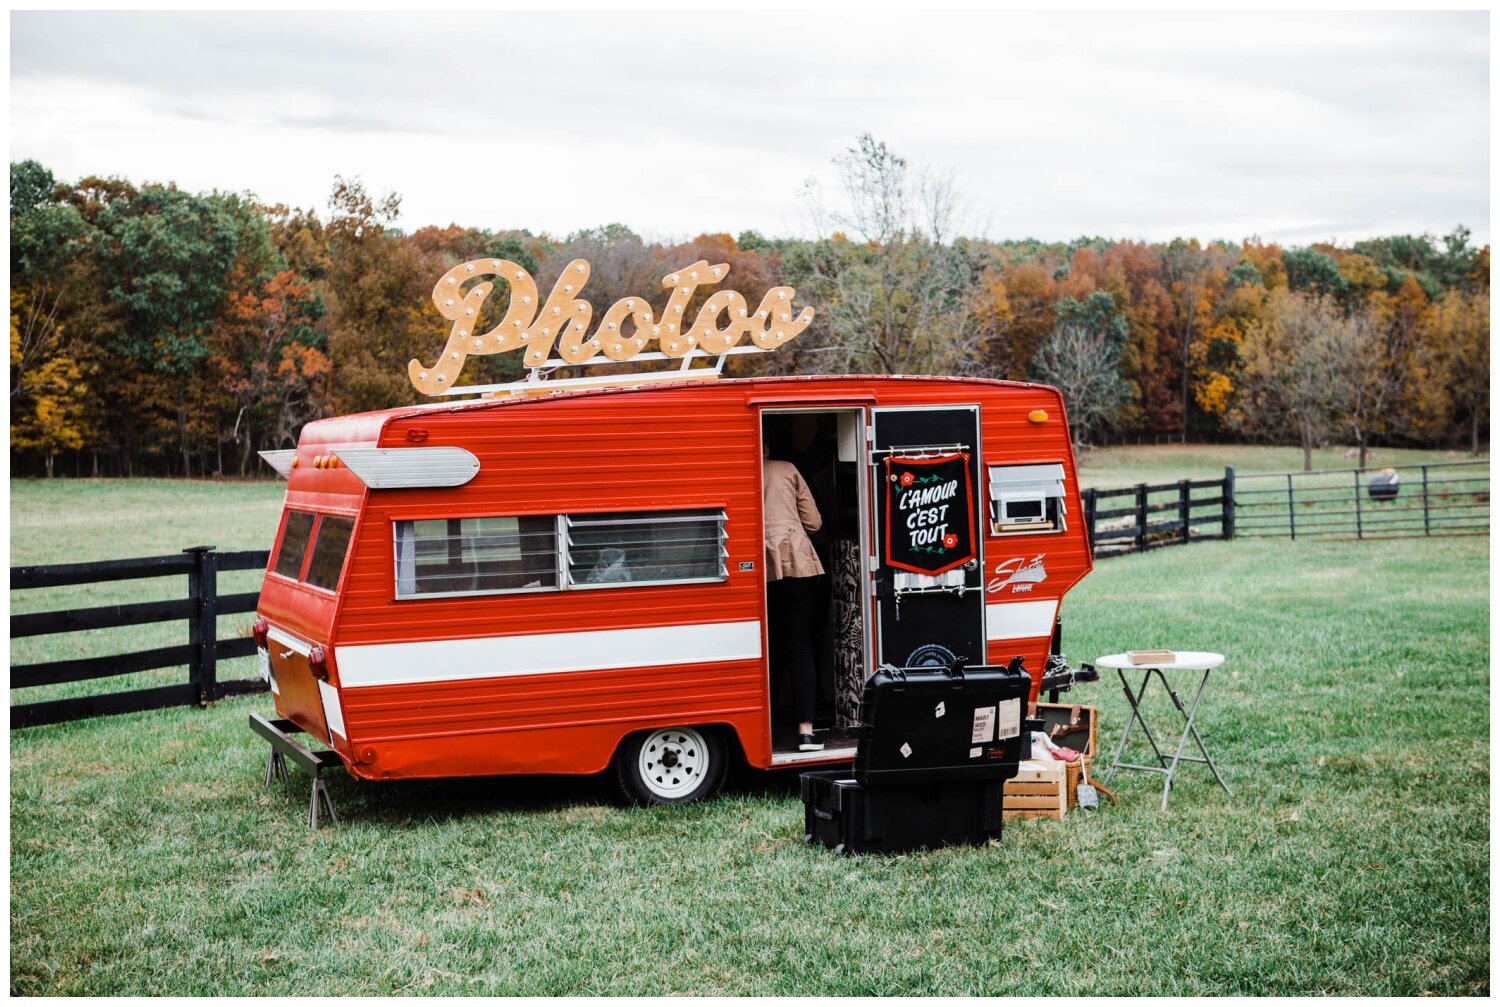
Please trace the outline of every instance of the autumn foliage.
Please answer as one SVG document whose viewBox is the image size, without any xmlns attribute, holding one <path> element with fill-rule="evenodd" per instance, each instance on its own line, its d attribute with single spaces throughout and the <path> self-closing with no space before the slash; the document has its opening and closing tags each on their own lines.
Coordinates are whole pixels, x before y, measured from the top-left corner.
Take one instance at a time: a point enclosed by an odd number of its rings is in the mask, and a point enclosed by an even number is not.
<svg viewBox="0 0 1500 1007">
<path fill-rule="evenodd" d="M 619 224 L 558 236 L 451 226 L 399 231 L 397 196 L 373 197 L 356 180 L 336 179 L 325 213 L 262 205 L 251 197 L 92 177 L 62 184 L 35 161 L 11 165 L 11 452 L 18 473 L 264 475 L 254 452 L 293 445 L 303 424 L 322 416 L 416 402 L 405 362 L 434 356 L 447 330 L 429 301 L 433 282 L 457 262 L 494 255 L 521 263 L 548 289 L 564 263 L 579 256 L 593 263 L 588 294 L 596 304 L 659 290 L 662 275 L 697 259 L 730 263 L 733 288 L 754 300 L 775 284 L 791 285 L 819 312 L 811 329 L 779 353 L 732 360 L 733 374 L 845 372 L 949 373 L 1048 381 L 1063 388 L 1077 439 L 1241 437 L 1300 443 L 1482 445 L 1488 426 L 1489 256 L 1461 228 L 1441 239 L 1408 235 L 1288 250 L 1265 242 L 987 241 L 952 234 L 951 193 L 866 136 L 840 160 L 848 211 L 827 215 L 823 237 L 807 240 L 707 233 L 680 244 L 649 242 Z M 507 381 L 520 375 L 516 354 L 472 358 L 465 382 Z M 504 312 L 503 287 L 485 310 Z"/>
</svg>

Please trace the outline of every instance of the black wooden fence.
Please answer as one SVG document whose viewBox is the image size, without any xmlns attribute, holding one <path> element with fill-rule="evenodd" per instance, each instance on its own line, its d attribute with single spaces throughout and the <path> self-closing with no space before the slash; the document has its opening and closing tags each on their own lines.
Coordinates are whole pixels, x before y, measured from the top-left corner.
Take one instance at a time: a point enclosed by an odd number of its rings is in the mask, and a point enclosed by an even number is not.
<svg viewBox="0 0 1500 1007">
<path fill-rule="evenodd" d="M 1393 488 L 1387 482 L 1389 471 L 1373 468 L 1272 473 L 1242 473 L 1237 491 L 1240 537 L 1260 537 L 1357 539 L 1476 535 L 1489 534 L 1489 460 L 1478 460 L 1405 465 L 1392 469 L 1398 478 Z"/>
<path fill-rule="evenodd" d="M 1235 535 L 1235 472 L 1227 467 L 1223 479 L 1187 480 L 1162 484 L 1138 484 L 1128 487 L 1104 489 L 1091 488 L 1083 491 L 1084 520 L 1095 559 L 1205 539 L 1229 539 Z"/>
<path fill-rule="evenodd" d="M 12 705 L 11 729 L 96 716 L 182 705 L 203 705 L 228 695 L 265 690 L 266 684 L 259 678 L 222 682 L 217 678 L 217 661 L 254 655 L 256 646 L 248 636 L 218 639 L 218 615 L 254 612 L 259 591 L 220 595 L 217 575 L 222 572 L 264 569 L 269 558 L 266 551 L 219 553 L 211 546 L 199 546 L 177 555 L 86 563 L 11 568 L 11 590 L 48 588 L 179 575 L 187 576 L 186 598 L 11 615 L 10 639 L 161 622 L 186 621 L 187 643 L 107 656 L 34 663 L 10 667 L 11 691 L 117 676 L 164 668 L 187 667 L 187 681 L 178 684 Z"/>
</svg>

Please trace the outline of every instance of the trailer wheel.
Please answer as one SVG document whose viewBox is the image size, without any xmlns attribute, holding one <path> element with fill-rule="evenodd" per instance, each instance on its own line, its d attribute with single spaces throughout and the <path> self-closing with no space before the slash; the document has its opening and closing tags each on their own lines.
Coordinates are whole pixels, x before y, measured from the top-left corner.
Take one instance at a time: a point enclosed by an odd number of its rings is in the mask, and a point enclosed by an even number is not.
<svg viewBox="0 0 1500 1007">
<path fill-rule="evenodd" d="M 716 732 L 694 727 L 673 727 L 643 732 L 629 737 L 622 744 L 616 758 L 616 778 L 623 795 L 632 802 L 651 805 L 678 805 L 692 803 L 712 795 L 721 785 L 727 770 L 727 752 L 721 737 Z"/>
</svg>

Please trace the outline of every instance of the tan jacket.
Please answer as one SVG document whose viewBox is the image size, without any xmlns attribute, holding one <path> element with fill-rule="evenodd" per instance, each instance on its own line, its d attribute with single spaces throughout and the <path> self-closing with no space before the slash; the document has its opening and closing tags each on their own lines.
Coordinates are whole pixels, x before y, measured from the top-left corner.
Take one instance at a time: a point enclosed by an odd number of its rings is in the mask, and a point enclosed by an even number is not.
<svg viewBox="0 0 1500 1007">
<path fill-rule="evenodd" d="M 818 576 L 825 572 L 807 533 L 817 531 L 821 526 L 822 520 L 806 483 L 794 465 L 785 461 L 768 459 L 763 462 L 763 496 L 767 579 L 771 581 L 789 577 L 797 578 Z"/>
</svg>

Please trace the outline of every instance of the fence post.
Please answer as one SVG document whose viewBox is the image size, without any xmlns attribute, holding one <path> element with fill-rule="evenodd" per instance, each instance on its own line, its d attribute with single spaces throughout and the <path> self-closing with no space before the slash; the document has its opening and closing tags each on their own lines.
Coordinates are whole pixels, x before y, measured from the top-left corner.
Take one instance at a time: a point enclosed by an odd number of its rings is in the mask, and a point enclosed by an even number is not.
<svg viewBox="0 0 1500 1007">
<path fill-rule="evenodd" d="M 1428 491 L 1428 466 L 1425 464 L 1421 466 L 1422 472 L 1422 493 L 1424 528 L 1424 534 L 1430 537 L 1430 513 Z"/>
<path fill-rule="evenodd" d="M 1136 488 L 1137 530 L 1136 537 L 1137 551 L 1143 551 L 1147 548 L 1146 541 L 1147 511 L 1147 492 L 1145 483 L 1139 483 Z"/>
<path fill-rule="evenodd" d="M 1179 484 L 1179 515 L 1182 523 L 1181 538 L 1183 544 L 1188 544 L 1190 540 L 1190 486 L 1188 480 L 1182 480 Z"/>
<path fill-rule="evenodd" d="M 1096 530 L 1097 489 L 1091 488 L 1085 491 L 1084 506 L 1090 556 L 1094 556 L 1094 546 Z"/>
<path fill-rule="evenodd" d="M 1363 536 L 1360 470 L 1356 469 L 1354 473 L 1354 498 L 1356 517 L 1357 539 L 1362 540 Z"/>
<path fill-rule="evenodd" d="M 1225 539 L 1233 539 L 1235 535 L 1235 469 L 1231 466 L 1226 466 L 1223 484 L 1222 499 L 1221 537 Z"/>
<path fill-rule="evenodd" d="M 1287 494 L 1289 513 L 1289 522 L 1290 536 L 1293 541 L 1296 537 L 1295 518 L 1295 505 L 1292 473 L 1287 472 Z"/>
<path fill-rule="evenodd" d="M 193 605 L 193 613 L 189 621 L 189 643 L 191 650 L 189 682 L 197 686 L 199 706 L 207 705 L 217 697 L 216 663 L 217 637 L 217 557 L 214 546 L 196 546 L 183 550 L 194 557 L 195 565 L 189 576 L 189 598 Z"/>
</svg>

